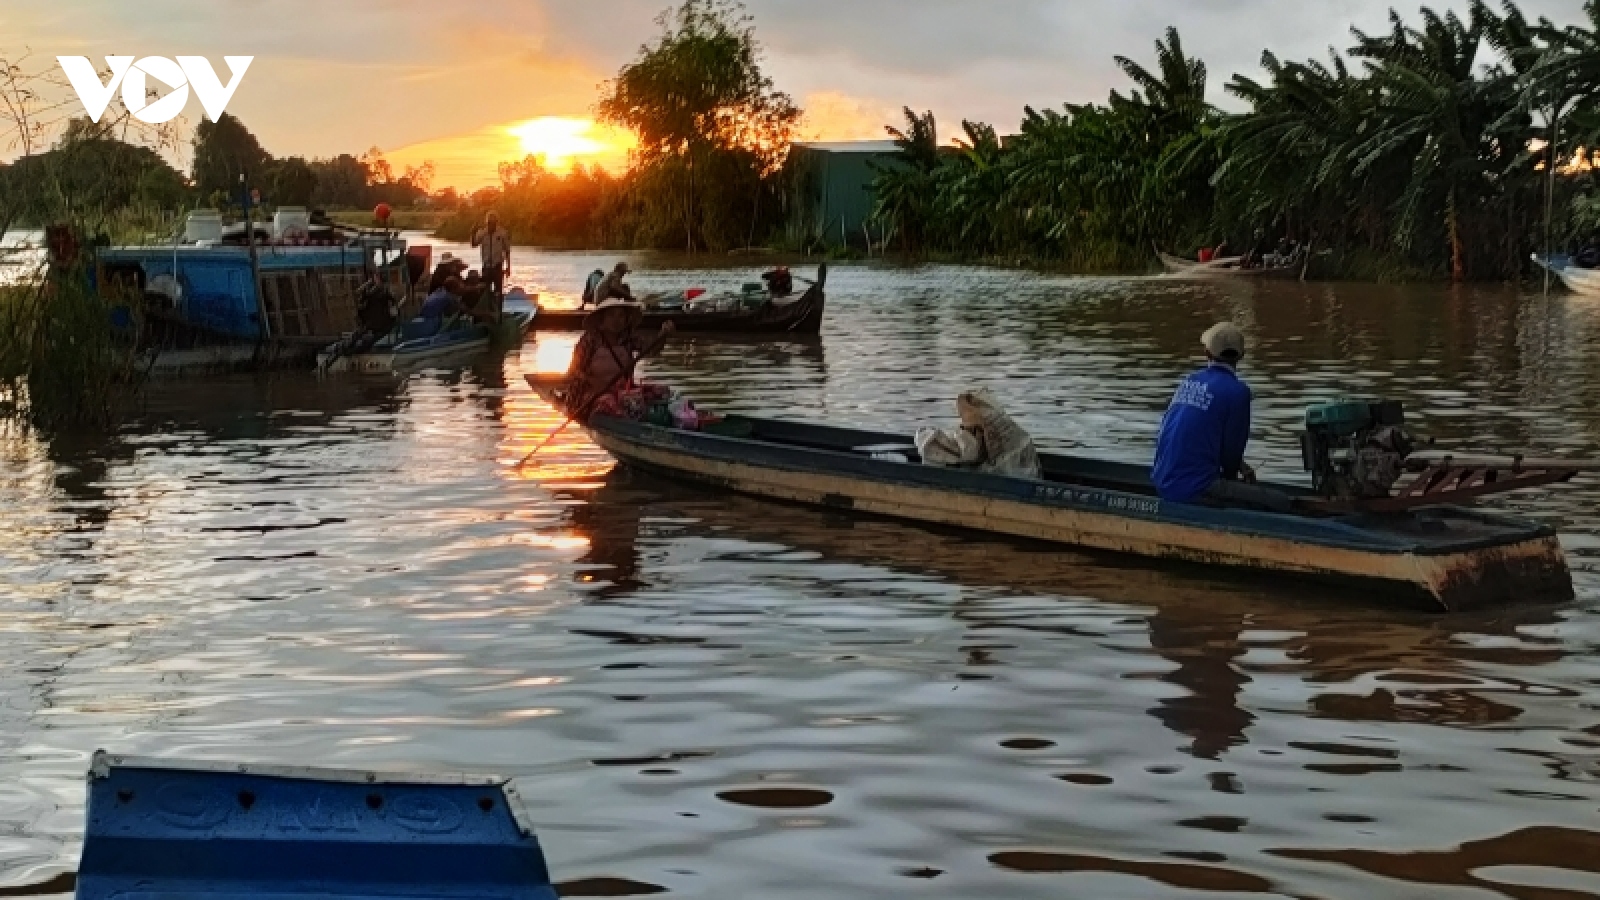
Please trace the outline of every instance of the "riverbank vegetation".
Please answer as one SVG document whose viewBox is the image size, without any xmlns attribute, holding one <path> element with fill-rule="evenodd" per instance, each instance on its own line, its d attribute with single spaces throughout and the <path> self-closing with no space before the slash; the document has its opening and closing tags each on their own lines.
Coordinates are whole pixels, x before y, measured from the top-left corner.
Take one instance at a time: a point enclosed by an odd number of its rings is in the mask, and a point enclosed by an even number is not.
<svg viewBox="0 0 1600 900">
<path fill-rule="evenodd" d="M 1414 20 L 1392 13 L 1388 30 L 1373 35 L 1352 29 L 1352 46 L 1326 60 L 1286 61 L 1267 51 L 1262 56 L 1263 77 L 1233 76 L 1223 89 L 1243 110 L 1227 112 L 1207 102 L 1207 66 L 1187 53 L 1174 28 L 1156 43 L 1154 66 L 1117 56 L 1130 85 L 1101 104 L 1068 104 L 1058 110 L 1026 109 L 1020 131 L 1002 139 L 990 125 L 965 121 L 953 146 L 942 146 L 934 116 L 906 111 L 905 126 L 890 129 L 902 152 L 876 179 L 875 218 L 893 246 L 908 254 L 1045 263 L 1083 271 L 1140 271 L 1152 265 L 1154 247 L 1183 252 L 1227 242 L 1238 251 L 1287 237 L 1330 252 L 1313 262 L 1322 275 L 1376 278 L 1510 279 L 1525 271 L 1529 254 L 1547 244 L 1559 249 L 1590 238 L 1600 222 L 1600 185 L 1592 149 L 1600 138 L 1600 2 L 1588 0 L 1586 21 L 1572 25 L 1529 20 L 1510 2 L 1497 9 L 1475 1 L 1466 17 L 1424 9 Z"/>
<path fill-rule="evenodd" d="M 788 95 L 776 89 L 761 67 L 762 52 L 751 19 L 731 0 L 687 0 L 659 18 L 660 34 L 606 86 L 597 108 L 601 121 L 630 130 L 639 140 L 629 168 L 619 176 L 580 166 L 565 174 L 546 171 L 535 157 L 500 166 L 500 186 L 476 193 L 439 232 L 446 237 L 464 240 L 488 209 L 494 208 L 519 242 L 558 246 L 649 247 L 711 252 L 752 246 L 778 232 L 784 219 L 787 183 L 782 167 L 802 112 Z"/>
</svg>

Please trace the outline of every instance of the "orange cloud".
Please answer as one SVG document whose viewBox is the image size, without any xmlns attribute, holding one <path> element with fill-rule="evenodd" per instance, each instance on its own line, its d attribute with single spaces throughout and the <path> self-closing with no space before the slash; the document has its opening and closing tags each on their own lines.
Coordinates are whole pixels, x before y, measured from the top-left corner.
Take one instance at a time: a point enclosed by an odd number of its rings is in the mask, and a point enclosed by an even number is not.
<svg viewBox="0 0 1600 900">
<path fill-rule="evenodd" d="M 806 113 L 800 129 L 801 139 L 812 141 L 886 140 L 885 126 L 900 123 L 903 117 L 899 108 L 856 97 L 837 91 L 821 91 L 806 95 L 801 104 Z"/>
<path fill-rule="evenodd" d="M 522 121 L 484 126 L 471 132 L 415 143 L 385 154 L 396 169 L 431 161 L 435 168 L 434 187 L 453 186 L 464 193 L 499 184 L 498 166 L 503 162 L 519 161 L 529 155 L 538 156 L 551 170 L 562 171 L 574 163 L 599 166 L 615 171 L 626 167 L 627 155 L 634 142 L 630 134 L 597 124 L 588 118 L 547 116 Z"/>
</svg>

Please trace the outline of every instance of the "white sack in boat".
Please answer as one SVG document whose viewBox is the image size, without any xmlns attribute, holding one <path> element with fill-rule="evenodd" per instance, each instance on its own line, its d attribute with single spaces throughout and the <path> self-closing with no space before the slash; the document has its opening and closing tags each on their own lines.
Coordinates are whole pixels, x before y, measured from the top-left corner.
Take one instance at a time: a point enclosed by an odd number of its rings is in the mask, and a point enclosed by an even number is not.
<svg viewBox="0 0 1600 900">
<path fill-rule="evenodd" d="M 991 391 L 981 388 L 958 395 L 957 404 L 963 427 L 959 429 L 921 429 L 914 440 L 925 463 L 936 465 L 972 466 L 985 473 L 1034 478 L 1042 477 L 1042 469 L 1031 436 L 1006 414 Z"/>
<path fill-rule="evenodd" d="M 913 440 L 924 463 L 936 466 L 973 466 L 983 462 L 983 443 L 977 435 L 960 428 L 953 429 L 923 428 L 916 432 Z"/>
</svg>

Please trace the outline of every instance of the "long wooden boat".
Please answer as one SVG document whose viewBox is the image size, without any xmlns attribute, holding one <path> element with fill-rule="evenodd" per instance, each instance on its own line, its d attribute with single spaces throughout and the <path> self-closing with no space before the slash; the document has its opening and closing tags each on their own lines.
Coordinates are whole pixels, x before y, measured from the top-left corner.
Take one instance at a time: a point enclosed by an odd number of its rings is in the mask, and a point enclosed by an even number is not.
<svg viewBox="0 0 1600 900">
<path fill-rule="evenodd" d="M 1449 506 L 1388 515 L 1358 514 L 1315 516 L 1214 508 L 1163 501 L 1155 495 L 1145 467 L 1070 455 L 1042 454 L 1043 479 L 1024 479 L 873 458 L 890 449 L 914 460 L 910 438 L 900 435 L 767 419 L 733 417 L 716 433 L 688 432 L 609 418 L 595 418 L 586 427 L 595 442 L 623 463 L 658 474 L 770 498 L 1146 557 L 1340 583 L 1410 604 L 1449 611 L 1523 603 L 1563 602 L 1573 597 L 1571 577 L 1556 532 L 1544 525 L 1508 516 Z M 531 385 L 557 401 L 556 377 L 528 376 Z M 1285 492 L 1306 497 L 1308 490 L 1283 484 Z"/>
<path fill-rule="evenodd" d="M 1600 269 L 1587 269 L 1574 265 L 1569 257 L 1561 256 L 1553 256 L 1547 260 L 1535 254 L 1532 258 L 1536 265 L 1547 270 L 1554 275 L 1574 294 L 1587 297 L 1600 297 Z"/>
<path fill-rule="evenodd" d="M 696 311 L 691 307 L 672 309 L 647 309 L 644 314 L 644 327 L 658 327 L 670 320 L 681 334 L 773 334 L 816 335 L 820 333 L 826 300 L 825 289 L 827 266 L 819 267 L 817 279 L 799 296 L 791 298 L 771 298 L 758 307 L 733 309 L 722 311 Z M 535 331 L 581 331 L 588 311 L 573 309 L 560 310 L 541 307 L 532 325 Z"/>
<path fill-rule="evenodd" d="M 1227 257 L 1204 263 L 1179 257 L 1158 251 L 1158 255 L 1168 276 L 1192 278 L 1281 278 L 1298 277 L 1302 268 L 1300 258 L 1295 258 L 1285 265 L 1244 268 L 1239 266 L 1242 257 Z"/>
</svg>

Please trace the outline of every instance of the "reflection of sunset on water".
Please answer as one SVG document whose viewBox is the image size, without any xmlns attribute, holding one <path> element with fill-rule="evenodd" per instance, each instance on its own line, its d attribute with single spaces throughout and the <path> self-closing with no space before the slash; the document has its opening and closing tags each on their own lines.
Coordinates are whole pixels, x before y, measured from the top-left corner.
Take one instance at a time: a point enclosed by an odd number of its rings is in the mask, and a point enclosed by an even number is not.
<svg viewBox="0 0 1600 900">
<path fill-rule="evenodd" d="M 578 334 L 563 334 L 561 335 L 540 335 L 534 349 L 534 372 L 541 374 L 567 372 L 578 340 Z"/>
</svg>

